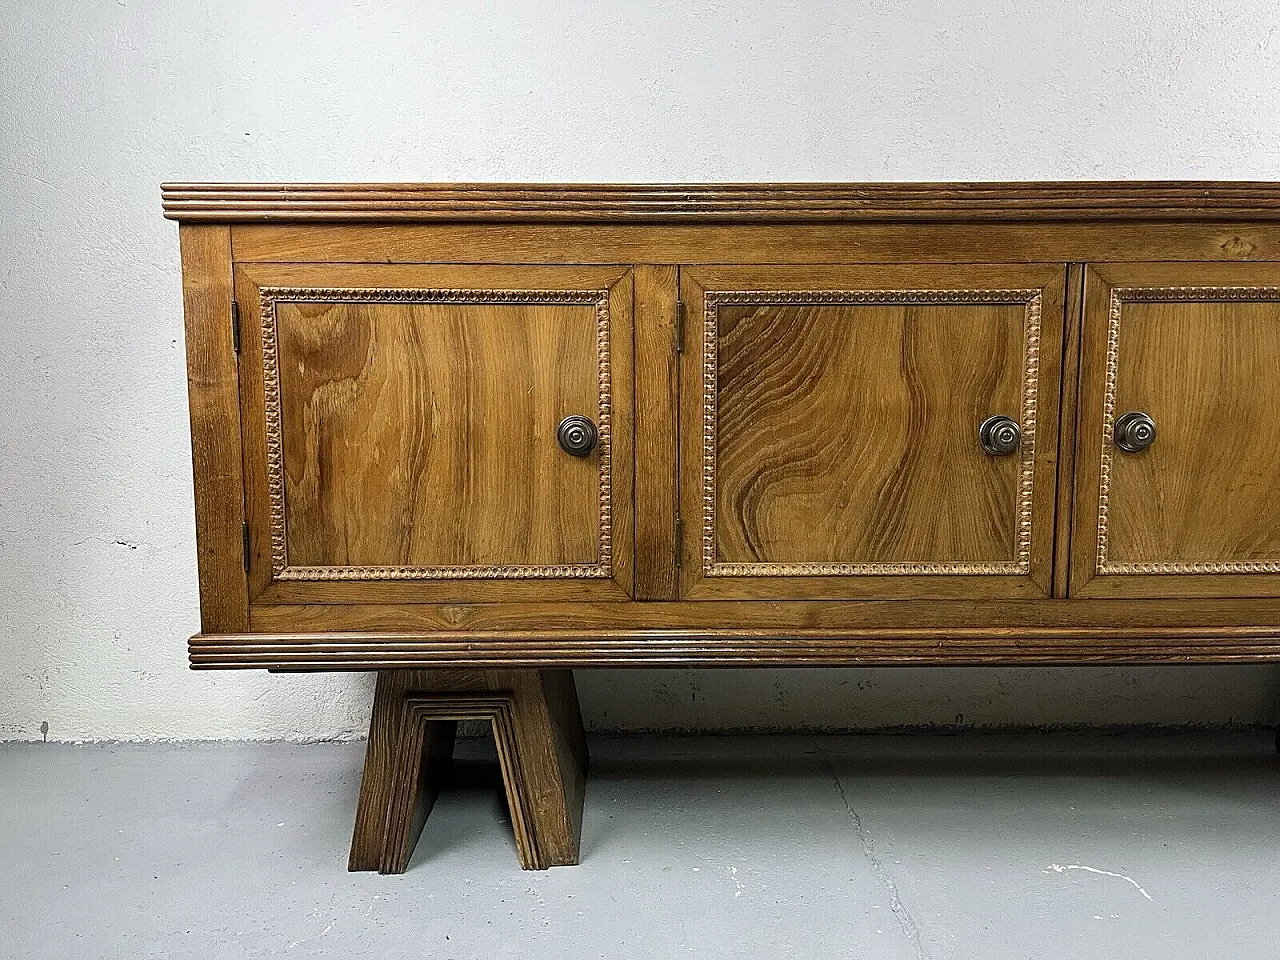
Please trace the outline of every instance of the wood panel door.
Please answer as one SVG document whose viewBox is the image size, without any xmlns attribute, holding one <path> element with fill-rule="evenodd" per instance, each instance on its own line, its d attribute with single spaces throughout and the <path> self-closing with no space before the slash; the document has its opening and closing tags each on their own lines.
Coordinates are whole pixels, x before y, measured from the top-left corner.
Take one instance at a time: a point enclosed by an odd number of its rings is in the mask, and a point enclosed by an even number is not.
<svg viewBox="0 0 1280 960">
<path fill-rule="evenodd" d="M 626 599 L 632 587 L 631 270 L 625 267 L 392 266 L 259 264 L 237 266 L 234 283 L 243 327 L 240 372 L 248 523 L 250 596 L 253 604 L 479 601 L 545 599 Z M 585 417 L 597 431 L 597 441 L 586 455 L 569 455 L 558 442 L 558 425 L 572 416 Z"/>
<path fill-rule="evenodd" d="M 1280 264 L 1129 264 L 1093 265 L 1086 270 L 1076 487 L 1070 584 L 1072 595 L 1100 597 L 1221 597 L 1280 596 Z M 1154 432 L 1126 436 L 1127 414 L 1149 417 Z"/>
<path fill-rule="evenodd" d="M 952 598 L 1045 597 L 1050 591 L 1065 266 L 1061 264 L 687 268 L 681 270 L 681 294 L 691 327 L 681 378 L 681 509 L 684 538 L 680 587 L 685 598 Z M 978 427 L 990 416 L 1007 416 L 1022 432 L 1005 456 L 983 452 Z"/>
</svg>

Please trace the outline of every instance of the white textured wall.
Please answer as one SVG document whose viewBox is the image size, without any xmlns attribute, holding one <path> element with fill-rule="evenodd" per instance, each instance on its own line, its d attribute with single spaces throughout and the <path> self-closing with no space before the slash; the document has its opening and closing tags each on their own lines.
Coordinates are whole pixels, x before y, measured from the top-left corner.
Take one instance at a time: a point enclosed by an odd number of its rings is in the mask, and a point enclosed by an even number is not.
<svg viewBox="0 0 1280 960">
<path fill-rule="evenodd" d="M 189 673 L 183 643 L 198 625 L 176 227 L 159 216 L 161 180 L 679 180 L 1199 178 L 1280 178 L 1280 13 L 1274 0 L 1050 3 L 1027 0 L 792 3 L 480 2 L 0 2 L 0 723 L 0 738 L 78 739 L 358 736 L 367 716 L 370 685 L 364 676 L 273 677 L 263 673 Z M 1255 667 L 1184 670 L 614 672 L 579 675 L 585 712 L 594 726 L 896 725 L 910 723 L 1201 722 L 1274 720 L 1280 703 L 1276 672 Z"/>
</svg>

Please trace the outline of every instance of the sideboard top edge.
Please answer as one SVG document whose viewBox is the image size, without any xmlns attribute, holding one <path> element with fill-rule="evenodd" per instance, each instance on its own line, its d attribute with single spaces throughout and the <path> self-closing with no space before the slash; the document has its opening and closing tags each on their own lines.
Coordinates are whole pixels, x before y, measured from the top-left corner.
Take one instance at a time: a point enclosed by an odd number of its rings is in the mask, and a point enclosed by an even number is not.
<svg viewBox="0 0 1280 960">
<path fill-rule="evenodd" d="M 178 221 L 232 223 L 314 222 L 675 223 L 769 223 L 863 221 L 933 222 L 950 221 L 1213 220 L 1280 219 L 1280 182 L 1224 181 L 1060 181 L 1050 182 L 623 184 L 452 183 L 166 183 L 161 186 L 164 216 Z"/>
</svg>

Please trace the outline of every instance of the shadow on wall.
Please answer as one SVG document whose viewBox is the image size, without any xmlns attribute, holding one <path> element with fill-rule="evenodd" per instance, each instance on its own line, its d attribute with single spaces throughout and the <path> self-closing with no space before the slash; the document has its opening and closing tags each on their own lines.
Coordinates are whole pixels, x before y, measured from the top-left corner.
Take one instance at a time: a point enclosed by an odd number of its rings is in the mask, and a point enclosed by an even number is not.
<svg viewBox="0 0 1280 960">
<path fill-rule="evenodd" d="M 1145 727 L 1243 727 L 1280 725 L 1280 668 L 1230 665 L 1180 666 L 1130 667 L 938 668 L 934 667 L 677 670 L 580 670 L 575 673 L 586 728 L 599 732 L 640 731 L 842 731 L 920 729 L 1063 729 Z"/>
</svg>

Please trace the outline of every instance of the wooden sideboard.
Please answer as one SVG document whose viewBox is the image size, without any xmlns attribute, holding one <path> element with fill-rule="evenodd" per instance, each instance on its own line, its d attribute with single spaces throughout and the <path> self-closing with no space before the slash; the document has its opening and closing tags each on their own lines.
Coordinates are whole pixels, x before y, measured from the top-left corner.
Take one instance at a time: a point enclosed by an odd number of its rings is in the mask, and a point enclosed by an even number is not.
<svg viewBox="0 0 1280 960">
<path fill-rule="evenodd" d="M 458 719 L 488 719 L 497 734 L 523 864 L 574 863 L 586 757 L 570 667 L 670 665 L 1201 663 L 1280 660 L 1280 183 L 1147 183 L 699 185 L 165 185 L 164 214 L 180 222 L 200 576 L 201 632 L 189 642 L 194 667 L 380 671 L 351 868 L 402 870 Z"/>
</svg>

